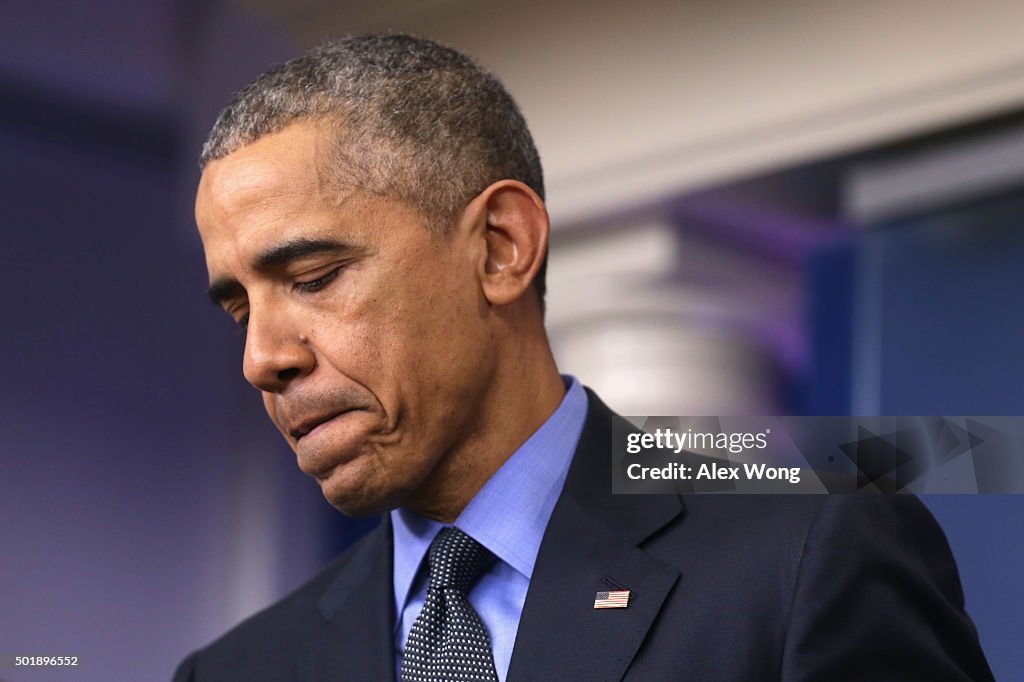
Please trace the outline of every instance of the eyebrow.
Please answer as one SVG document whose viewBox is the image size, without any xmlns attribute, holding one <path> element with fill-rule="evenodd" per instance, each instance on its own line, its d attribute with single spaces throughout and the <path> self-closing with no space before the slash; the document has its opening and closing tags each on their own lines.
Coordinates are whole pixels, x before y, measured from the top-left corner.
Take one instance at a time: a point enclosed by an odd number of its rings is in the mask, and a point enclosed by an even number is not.
<svg viewBox="0 0 1024 682">
<path fill-rule="evenodd" d="M 233 278 L 220 278 L 211 283 L 207 292 L 211 302 L 222 307 L 225 301 L 238 297 L 244 294 L 244 289 L 238 281 Z"/>
<path fill-rule="evenodd" d="M 314 255 L 343 253 L 356 251 L 355 247 L 349 244 L 328 239 L 297 238 L 273 247 L 254 258 L 254 270 L 265 271 L 280 269 L 297 260 Z M 237 279 L 229 277 L 215 279 L 208 288 L 208 295 L 213 304 L 222 305 L 224 301 L 244 294 L 245 290 Z"/>
<path fill-rule="evenodd" d="M 264 271 L 281 268 L 296 260 L 313 255 L 328 253 L 352 252 L 356 248 L 349 244 L 328 239 L 320 239 L 298 238 L 276 246 L 262 253 L 255 259 L 254 264 L 255 269 Z"/>
</svg>

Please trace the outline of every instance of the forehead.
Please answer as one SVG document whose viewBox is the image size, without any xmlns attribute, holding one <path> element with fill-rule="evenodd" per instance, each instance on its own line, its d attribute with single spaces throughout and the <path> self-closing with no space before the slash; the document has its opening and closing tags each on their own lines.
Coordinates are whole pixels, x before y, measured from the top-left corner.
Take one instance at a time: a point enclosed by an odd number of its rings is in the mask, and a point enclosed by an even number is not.
<svg viewBox="0 0 1024 682">
<path fill-rule="evenodd" d="M 207 225 L 231 220 L 235 215 L 264 206 L 272 206 L 303 195 L 310 197 L 324 190 L 319 169 L 325 161 L 324 154 L 326 132 L 323 127 L 309 122 L 294 123 L 278 132 L 264 136 L 222 158 L 209 162 L 202 175 L 196 197 L 196 218 L 201 230 Z"/>
<path fill-rule="evenodd" d="M 318 124 L 303 122 L 264 137 L 208 164 L 202 175 L 196 197 L 195 214 L 211 277 L 236 271 L 252 258 L 254 253 L 274 243 L 296 238 L 306 238 L 338 227 L 337 217 L 353 193 L 336 186 L 330 187 L 322 180 L 329 134 Z"/>
<path fill-rule="evenodd" d="M 406 202 L 358 189 L 355 183 L 330 172 L 336 133 L 327 123 L 301 122 L 266 136 L 222 158 L 208 163 L 202 175 L 196 197 L 196 219 L 202 241 L 210 280 L 242 280 L 255 273 L 261 256 L 288 242 L 329 240 L 371 252 L 388 245 L 405 249 L 424 248 L 431 235 L 421 211 Z"/>
</svg>

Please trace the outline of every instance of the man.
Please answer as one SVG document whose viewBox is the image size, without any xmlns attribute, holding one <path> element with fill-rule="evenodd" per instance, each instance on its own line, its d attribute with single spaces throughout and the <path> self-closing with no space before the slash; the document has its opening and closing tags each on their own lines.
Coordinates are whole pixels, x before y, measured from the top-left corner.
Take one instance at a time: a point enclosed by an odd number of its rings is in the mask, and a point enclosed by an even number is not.
<svg viewBox="0 0 1024 682">
<path fill-rule="evenodd" d="M 175 680 L 509 680 L 986 679 L 991 677 L 964 607 L 958 577 L 941 531 L 915 498 L 610 495 L 611 411 L 574 379 L 558 374 L 543 328 L 544 268 L 549 228 L 539 159 L 521 114 L 499 83 L 464 56 L 426 40 L 396 35 L 348 39 L 326 45 L 259 77 L 222 112 L 203 150 L 196 212 L 215 301 L 247 330 L 243 374 L 262 392 L 266 410 L 329 502 L 347 515 L 385 514 L 382 525 L 307 584 L 182 662 Z"/>
</svg>

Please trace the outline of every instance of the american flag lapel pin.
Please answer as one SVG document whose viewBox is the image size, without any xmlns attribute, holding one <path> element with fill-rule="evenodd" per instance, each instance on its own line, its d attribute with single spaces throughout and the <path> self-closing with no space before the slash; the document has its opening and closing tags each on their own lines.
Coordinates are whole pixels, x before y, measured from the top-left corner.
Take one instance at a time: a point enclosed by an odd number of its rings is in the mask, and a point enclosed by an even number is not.
<svg viewBox="0 0 1024 682">
<path fill-rule="evenodd" d="M 628 590 L 616 590 L 610 591 L 596 592 L 594 606 L 595 609 L 615 608 L 627 608 L 631 592 Z"/>
</svg>

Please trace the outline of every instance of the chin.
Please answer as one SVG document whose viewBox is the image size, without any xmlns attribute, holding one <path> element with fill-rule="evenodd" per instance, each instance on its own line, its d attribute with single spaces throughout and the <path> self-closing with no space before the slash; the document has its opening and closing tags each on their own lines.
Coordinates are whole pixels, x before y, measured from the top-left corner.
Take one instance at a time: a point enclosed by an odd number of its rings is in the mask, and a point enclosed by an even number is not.
<svg viewBox="0 0 1024 682">
<path fill-rule="evenodd" d="M 337 510 L 348 516 L 360 518 L 380 515 L 400 506 L 403 496 L 394 492 L 380 491 L 368 482 L 354 483 L 350 480 L 344 480 L 336 469 L 328 478 L 319 480 L 322 493 L 327 501 Z"/>
<path fill-rule="evenodd" d="M 369 500 L 357 500 L 352 497 L 345 497 L 338 499 L 333 499 L 325 493 L 325 498 L 335 509 L 349 517 L 358 518 L 364 518 L 382 515 L 400 505 L 389 505 Z"/>
</svg>

